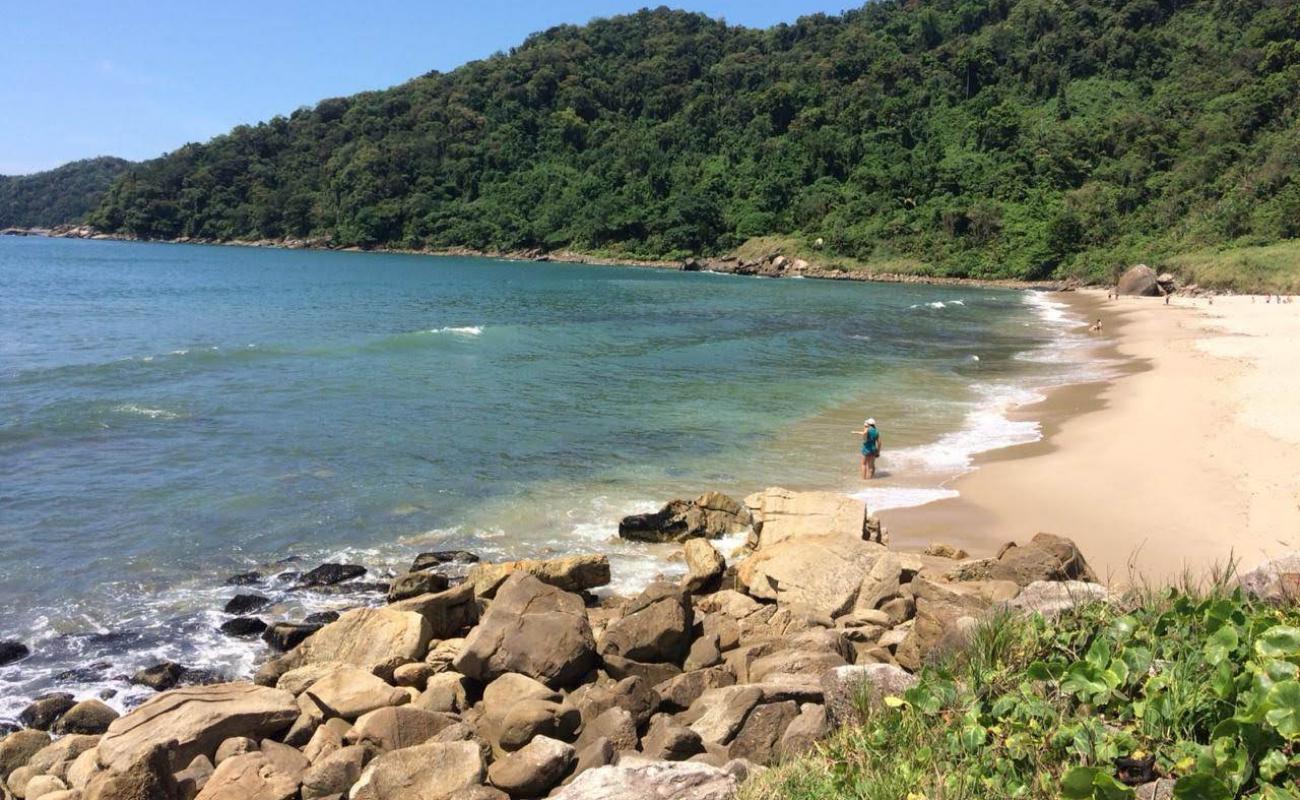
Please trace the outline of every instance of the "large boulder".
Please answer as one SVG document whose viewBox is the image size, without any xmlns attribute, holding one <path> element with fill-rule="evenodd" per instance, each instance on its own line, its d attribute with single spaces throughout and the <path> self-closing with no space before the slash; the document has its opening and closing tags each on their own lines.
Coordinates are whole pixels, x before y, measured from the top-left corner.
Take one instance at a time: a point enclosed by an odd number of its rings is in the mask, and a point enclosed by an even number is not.
<svg viewBox="0 0 1300 800">
<path fill-rule="evenodd" d="M 1133 296 L 1154 296 L 1160 293 L 1156 272 L 1150 267 L 1144 264 L 1139 264 L 1130 268 L 1119 278 L 1117 286 L 1119 294 Z"/>
<path fill-rule="evenodd" d="M 749 685 L 737 685 L 708 690 L 703 693 L 679 719 L 697 733 L 704 742 L 720 745 L 728 744 L 735 736 L 751 712 L 764 699 L 764 692 L 760 687 Z"/>
<path fill-rule="evenodd" d="M 753 528 L 756 535 L 750 543 L 763 548 L 795 537 L 841 536 L 852 539 L 864 539 L 868 522 L 868 511 L 865 502 L 838 492 L 823 491 L 795 492 L 779 487 L 773 487 L 745 498 L 753 517 Z"/>
<path fill-rule="evenodd" d="M 60 735 L 73 734 L 85 734 L 96 735 L 104 733 L 112 722 L 120 716 L 116 711 L 97 699 L 87 699 L 78 703 L 61 716 L 53 727 L 53 732 Z"/>
<path fill-rule="evenodd" d="M 177 763 L 187 763 L 198 755 L 213 756 L 218 746 L 228 737 L 243 736 L 258 739 L 284 731 L 298 718 L 300 710 L 293 696 L 287 692 L 246 683 L 230 683 L 180 688 L 158 695 L 112 723 L 98 744 L 98 759 L 104 767 L 115 770 L 124 770 L 156 746 L 175 741 L 172 752 Z"/>
<path fill-rule="evenodd" d="M 778 605 L 798 607 L 825 617 L 839 616 L 852 609 L 863 581 L 878 559 L 888 551 L 883 545 L 841 535 L 789 537 L 770 545 L 766 544 L 738 566 L 737 579 L 753 597 L 778 601 Z"/>
<path fill-rule="evenodd" d="M 458 586 L 441 592 L 423 595 L 393 603 L 387 607 L 393 611 L 418 613 L 429 623 L 432 640 L 444 640 L 459 636 L 465 630 L 479 621 L 478 602 L 471 584 L 464 583 Z"/>
<path fill-rule="evenodd" d="M 390 603 L 396 602 L 426 594 L 431 594 L 447 590 L 449 583 L 448 578 L 440 573 L 428 571 L 418 571 L 403 574 L 398 576 L 391 582 L 387 598 Z"/>
<path fill-rule="evenodd" d="M 611 576 L 608 557 L 602 554 L 585 554 L 545 560 L 522 560 L 498 563 L 480 563 L 469 569 L 465 582 L 473 586 L 475 594 L 481 597 L 493 597 L 507 577 L 516 572 L 527 573 L 550 585 L 569 592 L 581 592 L 609 584 Z"/>
<path fill-rule="evenodd" d="M 575 760 L 575 750 L 571 745 L 545 736 L 538 736 L 522 748 L 495 761 L 488 770 L 488 777 L 491 784 L 505 791 L 513 798 L 530 798 L 541 797 L 561 781 L 572 768 Z"/>
<path fill-rule="evenodd" d="M 470 634 L 454 664 L 459 673 L 486 683 L 506 673 L 517 672 L 537 679 L 554 688 L 569 688 L 580 682 L 596 663 L 595 645 L 581 597 L 551 586 L 524 572 L 515 572 L 504 582 L 481 622 Z"/>
<path fill-rule="evenodd" d="M 344 739 L 349 743 L 370 745 L 382 751 L 392 751 L 425 743 L 441 731 L 459 722 L 459 718 L 449 713 L 434 712 L 408 706 L 377 709 L 360 717 Z"/>
<path fill-rule="evenodd" d="M 683 549 L 688 572 L 683 581 L 684 588 L 693 593 L 709 591 L 717 588 L 726 569 L 726 563 L 724 558 L 713 545 L 703 538 L 694 538 L 686 541 Z"/>
<path fill-rule="evenodd" d="M 46 732 L 36 730 L 27 729 L 16 731 L 0 740 L 0 780 L 6 779 L 11 772 L 27 764 L 30 758 L 50 744 L 51 738 Z"/>
<path fill-rule="evenodd" d="M 410 701 L 410 694 L 390 685 L 366 670 L 346 664 L 338 664 L 334 669 L 311 684 L 305 691 L 318 706 L 329 715 L 349 719 L 355 719 L 376 709 L 404 704 Z"/>
<path fill-rule="evenodd" d="M 1027 545 L 1007 545 L 996 559 L 970 562 L 956 569 L 953 574 L 963 580 L 999 580 L 1012 581 L 1023 588 L 1036 581 L 1057 581 L 1074 580 L 1096 582 L 1097 578 L 1072 540 L 1047 533 L 1037 533 Z"/>
<path fill-rule="evenodd" d="M 685 658 L 691 646 L 691 630 L 694 623 L 693 610 L 689 595 L 682 588 L 666 583 L 656 583 L 648 587 L 627 606 L 622 617 L 609 624 L 600 642 L 600 652 L 644 662 L 667 662 L 680 664 Z"/>
<path fill-rule="evenodd" d="M 19 715 L 19 722 L 27 727 L 39 730 L 50 730 L 58 720 L 62 716 L 77 704 L 72 695 L 65 693 L 50 693 L 37 698 L 26 707 Z"/>
<path fill-rule="evenodd" d="M 303 800 L 312 800 L 346 793 L 359 778 L 370 756 L 370 751 L 366 746 L 354 745 L 337 749 L 315 761 L 303 775 L 301 793 Z"/>
<path fill-rule="evenodd" d="M 198 794 L 196 800 L 290 800 L 298 796 L 301 770 L 293 771 L 283 769 L 265 753 L 259 751 L 247 753 L 224 760 L 207 780 L 203 788 Z"/>
<path fill-rule="evenodd" d="M 418 660 L 424 656 L 433 631 L 425 617 L 412 611 L 400 610 L 391 606 L 383 608 L 358 608 L 345 612 L 336 621 L 325 626 L 277 661 L 283 671 L 308 664 L 326 661 L 337 661 L 366 669 Z"/>
<path fill-rule="evenodd" d="M 683 542 L 692 538 L 715 538 L 747 530 L 751 524 L 750 512 L 743 504 L 728 496 L 715 492 L 708 492 L 693 500 L 672 500 L 657 512 L 627 516 L 619 524 L 619 536 L 628 539 L 653 542 Z"/>
<path fill-rule="evenodd" d="M 472 788 L 482 783 L 485 770 L 482 752 L 473 742 L 433 742 L 397 750 L 380 756 L 370 763 L 353 786 L 349 795 L 350 800 L 457 800 L 467 796 Z"/>
<path fill-rule="evenodd" d="M 619 764 L 586 770 L 565 787 L 550 796 L 554 800 L 732 800 L 738 792 L 738 782 L 733 775 L 717 767 L 695 762 L 650 761 L 628 758 L 621 760 Z"/>
<path fill-rule="evenodd" d="M 727 751 L 731 758 L 743 758 L 755 763 L 765 765 L 774 763 L 780 755 L 780 743 L 788 727 L 800 713 L 797 702 L 789 700 L 780 702 L 761 704 L 749 714 Z"/>
<path fill-rule="evenodd" d="M 178 787 L 171 770 L 170 748 L 166 743 L 151 745 L 135 757 L 116 769 L 98 772 L 87 783 L 81 795 L 83 800 L 180 800 Z"/>
</svg>

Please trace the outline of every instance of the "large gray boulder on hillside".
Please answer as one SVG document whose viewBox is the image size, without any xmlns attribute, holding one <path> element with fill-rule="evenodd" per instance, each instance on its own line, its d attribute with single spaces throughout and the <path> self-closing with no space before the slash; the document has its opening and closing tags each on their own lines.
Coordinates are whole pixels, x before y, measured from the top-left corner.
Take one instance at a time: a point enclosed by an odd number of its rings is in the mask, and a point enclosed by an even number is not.
<svg viewBox="0 0 1300 800">
<path fill-rule="evenodd" d="M 1118 280 L 1118 290 L 1120 294 L 1132 296 L 1154 296 L 1160 293 L 1155 270 L 1144 264 L 1140 264 L 1132 267 L 1123 274 Z"/>
<path fill-rule="evenodd" d="M 529 574 L 520 572 L 511 575 L 500 588 L 479 625 L 470 633 L 454 665 L 457 672 L 484 683 L 512 671 L 537 679 L 553 688 L 567 688 L 577 685 L 596 664 L 595 645 L 582 598 L 546 584 Z"/>
</svg>

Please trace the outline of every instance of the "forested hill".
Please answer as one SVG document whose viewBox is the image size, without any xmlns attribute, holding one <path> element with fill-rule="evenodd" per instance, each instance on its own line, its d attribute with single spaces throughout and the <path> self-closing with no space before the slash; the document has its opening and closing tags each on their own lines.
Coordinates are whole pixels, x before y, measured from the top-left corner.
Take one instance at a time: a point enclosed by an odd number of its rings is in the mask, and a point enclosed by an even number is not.
<svg viewBox="0 0 1300 800">
<path fill-rule="evenodd" d="M 21 176 L 0 176 L 0 228 L 17 227 L 48 227 L 80 221 L 86 214 L 98 205 L 105 191 L 113 181 L 131 166 L 131 162 L 118 158 L 100 157 L 70 163 L 48 171 Z"/>
<path fill-rule="evenodd" d="M 1300 2 L 1282 0 L 885 0 L 839 16 L 813 16 L 765 30 L 739 28 L 699 15 L 663 9 L 540 32 L 512 51 L 386 90 L 329 100 L 135 167 L 113 187 L 91 220 L 104 229 L 151 238 L 331 237 L 335 245 L 567 249 L 651 257 L 717 253 L 759 234 L 824 241 L 825 252 L 870 262 L 906 256 L 950 275 L 1034 277 L 1110 269 L 1113 264 L 1225 241 L 1254 245 L 1300 235 Z"/>
</svg>

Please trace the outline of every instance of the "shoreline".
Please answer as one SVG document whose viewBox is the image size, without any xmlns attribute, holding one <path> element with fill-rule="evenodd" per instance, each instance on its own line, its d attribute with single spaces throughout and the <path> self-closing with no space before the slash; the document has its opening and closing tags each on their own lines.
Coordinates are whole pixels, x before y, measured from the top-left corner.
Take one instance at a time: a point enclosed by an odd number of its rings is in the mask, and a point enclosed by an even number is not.
<svg viewBox="0 0 1300 800">
<path fill-rule="evenodd" d="M 144 239 L 128 235 L 103 233 L 82 226 L 65 229 L 5 229 L 0 235 L 87 240 L 296 250 L 390 254 L 445 257 L 471 257 L 523 262 L 581 264 L 596 266 L 618 266 L 685 271 L 702 271 L 758 277 L 831 280 L 1047 291 L 1072 291 L 1083 284 L 1076 280 L 1027 281 L 1014 279 L 982 279 L 865 271 L 857 272 L 825 267 L 796 260 L 787 262 L 793 267 L 773 267 L 772 260 L 748 263 L 731 256 L 699 258 L 693 257 L 682 260 L 648 259 L 606 256 L 564 249 L 553 251 L 534 249 L 511 251 L 480 250 L 467 247 L 433 248 L 410 248 L 346 246 L 340 247 L 312 240 L 266 240 Z"/>
<path fill-rule="evenodd" d="M 1286 367 L 1300 357 L 1300 315 L 1293 306 L 1276 307 L 1244 297 L 1221 298 L 1218 305 L 1176 296 L 1168 307 L 1156 298 L 1125 298 L 1107 301 L 1099 291 L 1084 291 L 1066 301 L 1103 320 L 1104 338 L 1093 356 L 1122 360 L 1114 377 L 1047 389 L 1042 401 L 1015 410 L 1016 417 L 1038 421 L 1043 432 L 1040 440 L 980 454 L 970 471 L 950 483 L 960 496 L 915 508 L 881 512 L 882 518 L 909 543 L 938 539 L 982 554 L 1041 530 L 1073 538 L 1105 579 L 1116 585 L 1168 584 L 1233 566 L 1249 567 L 1299 544 L 1290 531 L 1300 530 L 1300 464 L 1292 452 L 1300 437 L 1294 422 L 1300 393 L 1281 391 L 1280 381 L 1296 382 Z"/>
</svg>

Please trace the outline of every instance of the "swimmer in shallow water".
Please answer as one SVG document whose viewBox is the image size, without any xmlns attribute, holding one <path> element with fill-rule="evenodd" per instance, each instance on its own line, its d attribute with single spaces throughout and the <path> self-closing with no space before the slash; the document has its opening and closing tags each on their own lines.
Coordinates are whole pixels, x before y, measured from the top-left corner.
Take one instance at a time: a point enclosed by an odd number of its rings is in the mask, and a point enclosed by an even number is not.
<svg viewBox="0 0 1300 800">
<path fill-rule="evenodd" d="M 868 418 L 864 422 L 863 429 L 854 432 L 863 437 L 861 449 L 862 460 L 861 465 L 862 480 L 874 478 L 876 470 L 875 464 L 881 450 L 881 439 L 874 418 Z"/>
</svg>

